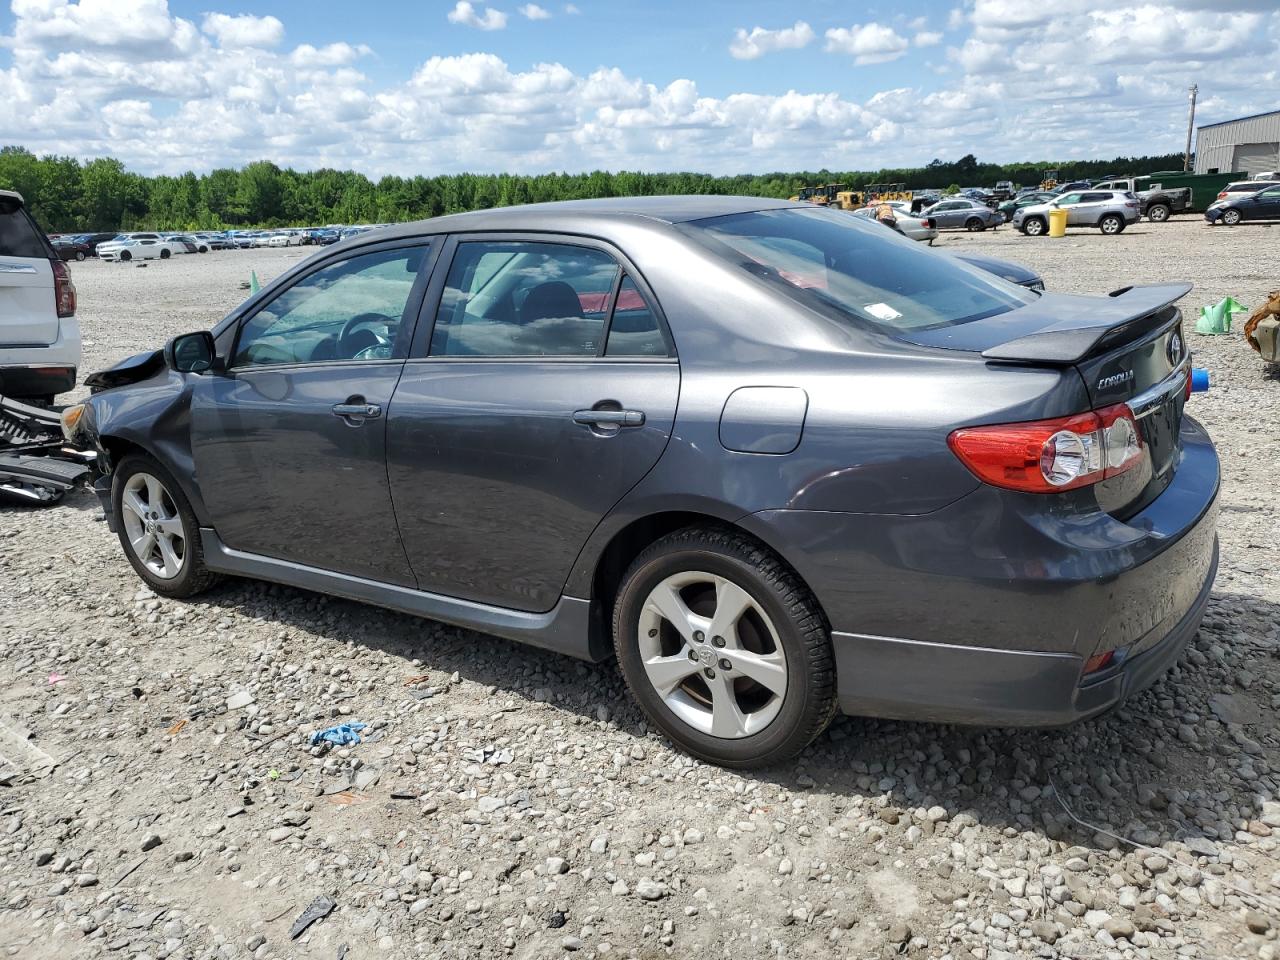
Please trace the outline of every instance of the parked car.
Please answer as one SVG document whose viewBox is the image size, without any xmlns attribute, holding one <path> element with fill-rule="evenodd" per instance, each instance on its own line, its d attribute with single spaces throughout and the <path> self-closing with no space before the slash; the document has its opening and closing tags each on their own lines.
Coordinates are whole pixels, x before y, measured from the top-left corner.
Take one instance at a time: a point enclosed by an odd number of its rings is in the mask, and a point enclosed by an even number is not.
<svg viewBox="0 0 1280 960">
<path fill-rule="evenodd" d="M 996 183 L 992 192 L 994 196 L 997 200 L 1002 202 L 1013 198 L 1015 194 L 1015 187 L 1012 181 L 1003 180 Z"/>
<path fill-rule="evenodd" d="M 1057 196 L 1053 193 L 1041 191 L 1035 191 L 1020 194 L 1014 198 L 1000 204 L 997 208 L 997 212 L 1001 214 L 1005 222 L 1011 222 L 1015 212 L 1023 207 L 1049 202 Z"/>
<path fill-rule="evenodd" d="M 1266 181 L 1266 188 L 1252 193 L 1229 193 L 1227 198 L 1217 201 L 1208 208 L 1203 216 L 1211 225 L 1221 222 L 1229 226 L 1234 226 L 1245 221 L 1280 220 L 1280 185 L 1273 181 Z"/>
<path fill-rule="evenodd" d="M 489 210 L 386 228 L 304 259 L 217 323 L 89 378 L 95 392 L 67 434 L 97 451 L 104 475 L 94 484 L 126 557 L 145 584 L 163 597 L 192 597 L 224 573 L 301 585 L 599 661 L 611 655 L 650 722 L 695 756 L 732 767 L 780 762 L 804 748 L 837 712 L 949 722 L 1054 726 L 1099 714 L 1151 683 L 1176 661 L 1201 621 L 1216 571 L 1217 456 L 1206 432 L 1183 411 L 1189 369 L 1176 302 L 1191 285 L 1134 286 L 1109 297 L 1038 295 L 842 211 L 756 198 L 700 196 L 593 200 Z M 334 496 L 335 469 L 358 496 Z"/>
<path fill-rule="evenodd" d="M 72 239 L 85 244 L 90 248 L 90 256 L 96 256 L 96 249 L 98 244 L 116 238 L 119 234 L 104 232 L 78 234 Z"/>
<path fill-rule="evenodd" d="M 72 260 L 83 261 L 92 255 L 92 249 L 89 245 L 74 238 L 66 237 L 60 237 L 52 241 L 53 247 L 63 261 Z"/>
<path fill-rule="evenodd" d="M 226 234 L 215 232 L 207 232 L 193 235 L 207 245 L 208 250 L 212 251 L 234 249 L 235 245 L 232 241 Z"/>
<path fill-rule="evenodd" d="M 77 299 L 69 268 L 26 209 L 23 197 L 15 191 L 0 190 L 0 396 L 51 405 L 56 395 L 74 389 L 81 353 L 81 337 L 76 313 Z"/>
<path fill-rule="evenodd" d="M 210 252 L 210 247 L 208 241 L 203 239 L 197 235 L 180 234 L 171 236 L 167 239 L 183 244 L 187 248 L 186 252 L 203 254 Z"/>
<path fill-rule="evenodd" d="M 1098 190 L 1108 189 L 1126 191 L 1134 194 L 1140 203 L 1140 216 L 1146 216 L 1151 222 L 1164 222 L 1174 213 L 1186 212 L 1192 209 L 1192 189 L 1188 187 L 1164 188 L 1160 183 L 1152 184 L 1150 177 L 1112 179 L 1095 184 L 1093 189 Z"/>
<path fill-rule="evenodd" d="M 1060 195 L 1069 192 L 1085 190 L 1089 189 L 1092 185 L 1089 180 L 1078 180 L 1055 186 L 1052 192 Z"/>
<path fill-rule="evenodd" d="M 126 237 L 99 244 L 98 249 L 99 258 L 107 262 L 128 262 L 136 260 L 168 259 L 173 255 L 170 246 L 157 238 Z"/>
<path fill-rule="evenodd" d="M 999 276 L 1008 281 L 1024 287 L 1037 293 L 1042 293 L 1046 290 L 1043 277 L 1035 271 L 1021 264 L 995 257 L 967 252 L 963 253 L 946 252 L 944 255 L 952 256 L 980 269 Z"/>
<path fill-rule="evenodd" d="M 912 213 L 910 201 L 888 201 L 887 205 L 892 208 L 894 215 L 894 227 L 910 239 L 931 243 L 937 236 L 936 224 L 928 218 L 921 215 Z M 872 204 L 853 211 L 854 215 L 876 221 L 879 204 Z"/>
<path fill-rule="evenodd" d="M 1026 235 L 1037 236 L 1048 233 L 1050 210 L 1065 209 L 1068 214 L 1067 227 L 1095 227 L 1106 235 L 1116 235 L 1140 218 L 1140 203 L 1134 195 L 1126 191 L 1078 191 L 1062 195 L 1049 202 L 1023 207 L 1015 211 L 1012 224 Z"/>
<path fill-rule="evenodd" d="M 921 216 L 935 221 L 937 229 L 965 229 L 971 231 L 982 231 L 989 227 L 994 228 L 1003 222 L 1002 216 L 983 203 L 971 199 L 954 197 L 942 201 L 922 211 Z"/>
</svg>

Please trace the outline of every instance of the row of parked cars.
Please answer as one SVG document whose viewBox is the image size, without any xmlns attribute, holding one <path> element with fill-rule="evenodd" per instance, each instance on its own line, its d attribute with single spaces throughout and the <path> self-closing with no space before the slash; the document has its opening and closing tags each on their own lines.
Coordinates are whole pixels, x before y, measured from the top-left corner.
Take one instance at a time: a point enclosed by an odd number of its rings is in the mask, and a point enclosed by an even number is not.
<svg viewBox="0 0 1280 960">
<path fill-rule="evenodd" d="M 71 235 L 51 235 L 50 239 L 60 259 L 81 261 L 95 256 L 102 260 L 125 262 L 136 260 L 166 259 L 179 254 L 202 254 L 219 250 L 316 245 L 328 245 L 373 229 L 369 226 L 298 228 L 271 230 L 238 230 L 179 233 L 140 232 L 130 233 L 91 233 Z"/>
</svg>

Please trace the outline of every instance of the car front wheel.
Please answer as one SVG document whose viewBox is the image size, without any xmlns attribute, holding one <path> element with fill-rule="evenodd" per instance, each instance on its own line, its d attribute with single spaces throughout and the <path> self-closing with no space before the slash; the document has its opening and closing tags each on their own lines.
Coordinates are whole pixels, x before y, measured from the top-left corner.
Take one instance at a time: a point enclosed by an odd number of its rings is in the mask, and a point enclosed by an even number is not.
<svg viewBox="0 0 1280 960">
<path fill-rule="evenodd" d="M 132 259 L 132 255 L 129 251 L 125 250 L 119 254 L 119 259 L 123 262 L 127 262 Z"/>
<path fill-rule="evenodd" d="M 126 556 L 137 573 L 155 593 L 181 599 L 202 592 L 219 579 L 204 564 L 198 523 L 188 500 L 169 472 L 148 455 L 132 454 L 121 460 L 112 482 L 112 504 L 120 541 Z"/>
<path fill-rule="evenodd" d="M 1223 223 L 1229 226 L 1233 226 L 1237 225 L 1241 222 L 1242 218 L 1240 211 L 1233 209 L 1228 209 L 1222 214 L 1221 219 Z"/>
<path fill-rule="evenodd" d="M 82 262 L 86 259 L 86 255 L 84 251 L 77 251 L 75 254 L 75 258 L 78 262 Z"/>
<path fill-rule="evenodd" d="M 160 252 L 160 259 L 169 259 L 172 255 L 170 250 L 166 249 L 162 249 Z"/>
<path fill-rule="evenodd" d="M 1110 214 L 1101 218 L 1098 225 L 1102 233 L 1106 235 L 1116 235 L 1124 231 L 1125 223 L 1124 219 L 1118 215 Z"/>
<path fill-rule="evenodd" d="M 648 718 L 682 748 L 705 761 L 731 767 L 763 766 L 790 759 L 823 731 L 837 710 L 834 665 L 828 623 L 808 588 L 775 556 L 753 540 L 733 531 L 694 527 L 669 534 L 643 551 L 626 573 L 614 608 L 613 629 L 616 654 L 626 683 Z"/>
</svg>

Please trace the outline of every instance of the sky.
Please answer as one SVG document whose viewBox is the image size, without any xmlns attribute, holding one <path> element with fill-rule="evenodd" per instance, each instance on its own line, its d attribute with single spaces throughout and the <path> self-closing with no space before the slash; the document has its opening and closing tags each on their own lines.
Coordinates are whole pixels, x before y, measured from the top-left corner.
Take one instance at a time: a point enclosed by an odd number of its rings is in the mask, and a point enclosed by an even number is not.
<svg viewBox="0 0 1280 960">
<path fill-rule="evenodd" d="M 277 3 L 200 0 L 13 0 L 0 14 L 0 143 L 82 158 L 113 155 L 140 173 L 198 172 L 265 159 L 298 169 L 353 168 L 369 175 L 610 170 L 692 170 L 721 174 L 920 165 L 973 153 L 982 161 L 1094 158 L 1179 152 L 1184 147 L 1188 85 L 1199 84 L 1198 124 L 1280 108 L 1280 0 L 899 0 L 869 4 L 808 0 L 780 3 L 716 0 L 485 2 L 478 0 L 305 0 Z"/>
</svg>

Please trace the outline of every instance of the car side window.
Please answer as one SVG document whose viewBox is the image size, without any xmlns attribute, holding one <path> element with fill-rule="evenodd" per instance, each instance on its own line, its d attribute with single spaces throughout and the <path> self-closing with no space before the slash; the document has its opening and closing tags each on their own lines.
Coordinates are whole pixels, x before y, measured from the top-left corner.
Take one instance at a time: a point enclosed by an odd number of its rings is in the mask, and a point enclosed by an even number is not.
<svg viewBox="0 0 1280 960">
<path fill-rule="evenodd" d="M 1072 205 L 1081 202 L 1082 193 L 1071 193 L 1063 196 L 1059 198 L 1058 203 L 1061 205 Z"/>
<path fill-rule="evenodd" d="M 668 356 L 668 347 L 656 314 L 650 307 L 635 283 L 629 276 L 624 276 L 618 290 L 609 327 L 605 354 L 610 357 L 627 356 Z"/>
<path fill-rule="evenodd" d="M 371 252 L 334 262 L 301 278 L 252 315 L 242 327 L 231 366 L 251 366 L 349 360 L 377 360 L 390 358 L 412 289 L 429 247 L 417 246 Z"/>
<path fill-rule="evenodd" d="M 1082 202 L 1088 203 L 1109 201 L 1112 198 L 1110 193 L 1095 192 L 1093 193 L 1087 193 L 1082 196 Z"/>
<path fill-rule="evenodd" d="M 466 241 L 459 244 L 450 267 L 432 335 L 429 355 L 455 357 L 598 356 L 621 267 L 608 253 L 589 247 L 547 242 L 505 241 Z"/>
</svg>

